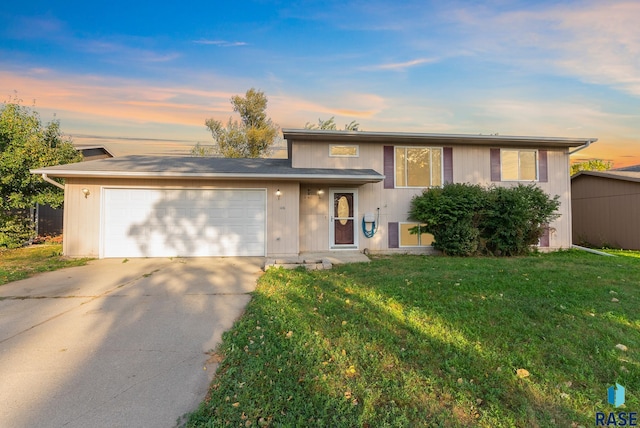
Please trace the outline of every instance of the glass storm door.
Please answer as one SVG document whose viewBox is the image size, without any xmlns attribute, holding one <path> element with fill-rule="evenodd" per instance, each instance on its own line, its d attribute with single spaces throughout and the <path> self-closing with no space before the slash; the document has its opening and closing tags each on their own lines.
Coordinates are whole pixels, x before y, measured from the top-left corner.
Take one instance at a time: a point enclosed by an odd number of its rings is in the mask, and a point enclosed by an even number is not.
<svg viewBox="0 0 640 428">
<path fill-rule="evenodd" d="M 357 203 L 357 195 L 356 191 L 350 190 L 331 190 L 331 200 L 333 204 L 331 215 L 331 222 L 330 226 L 331 238 L 331 246 L 334 248 L 346 247 L 353 248 L 357 247 L 356 223 Z"/>
</svg>

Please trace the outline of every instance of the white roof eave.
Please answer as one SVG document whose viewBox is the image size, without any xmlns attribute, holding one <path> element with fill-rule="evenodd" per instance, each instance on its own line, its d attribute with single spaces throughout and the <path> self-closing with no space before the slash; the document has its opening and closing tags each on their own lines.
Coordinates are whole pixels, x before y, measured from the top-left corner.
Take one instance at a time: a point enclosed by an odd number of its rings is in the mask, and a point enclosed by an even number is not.
<svg viewBox="0 0 640 428">
<path fill-rule="evenodd" d="M 285 181 L 332 181 L 355 182 L 378 182 L 384 180 L 385 176 L 379 175 L 317 174 L 245 174 L 223 173 L 196 173 L 163 171 L 165 172 L 131 171 L 78 171 L 62 170 L 58 171 L 50 169 L 37 169 L 29 171 L 34 174 L 46 174 L 50 177 L 57 177 L 64 178 L 68 177 L 87 178 L 134 178 L 139 179 L 146 178 L 177 179 L 181 178 L 209 180 L 214 179 L 224 180 L 229 179 L 254 180 L 258 179 L 262 180 Z"/>
</svg>

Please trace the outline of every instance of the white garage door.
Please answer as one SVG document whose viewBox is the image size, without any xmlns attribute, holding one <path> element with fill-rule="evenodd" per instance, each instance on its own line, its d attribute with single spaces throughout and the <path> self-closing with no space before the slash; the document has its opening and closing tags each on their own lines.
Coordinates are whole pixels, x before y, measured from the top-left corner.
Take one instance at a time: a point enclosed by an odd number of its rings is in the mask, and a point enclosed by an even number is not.
<svg viewBox="0 0 640 428">
<path fill-rule="evenodd" d="M 214 256 L 265 256 L 265 229 L 266 191 L 250 189 L 205 190 L 201 189 L 103 189 L 102 257 L 177 257 Z"/>
</svg>

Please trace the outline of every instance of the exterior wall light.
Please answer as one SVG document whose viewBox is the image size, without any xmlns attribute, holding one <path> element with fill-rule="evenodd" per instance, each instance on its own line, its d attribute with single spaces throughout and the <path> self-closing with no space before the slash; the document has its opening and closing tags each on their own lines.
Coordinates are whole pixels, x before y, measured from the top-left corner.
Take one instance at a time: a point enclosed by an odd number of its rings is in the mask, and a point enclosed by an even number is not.
<svg viewBox="0 0 640 428">
<path fill-rule="evenodd" d="M 279 200 L 280 198 L 282 194 L 283 193 L 279 190 L 281 189 L 277 189 L 275 193 L 275 195 L 276 195 Z"/>
<path fill-rule="evenodd" d="M 82 188 L 81 190 L 84 195 L 85 199 L 86 197 L 87 199 L 90 194 L 90 190 L 87 188 Z"/>
<path fill-rule="evenodd" d="M 317 192 L 318 198 L 320 198 L 321 200 L 323 193 L 324 195 L 324 190 L 322 189 L 318 189 Z"/>
</svg>

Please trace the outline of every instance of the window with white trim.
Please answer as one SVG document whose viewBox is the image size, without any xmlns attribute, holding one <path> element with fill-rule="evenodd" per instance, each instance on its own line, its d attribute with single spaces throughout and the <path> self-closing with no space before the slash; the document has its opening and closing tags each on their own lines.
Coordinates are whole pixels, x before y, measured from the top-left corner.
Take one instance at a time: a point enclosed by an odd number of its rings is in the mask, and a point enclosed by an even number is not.
<svg viewBox="0 0 640 428">
<path fill-rule="evenodd" d="M 441 186 L 443 181 L 442 154 L 442 148 L 434 147 L 395 147 L 395 187 L 428 187 Z"/>
<path fill-rule="evenodd" d="M 331 144 L 329 147 L 329 157 L 359 157 L 359 145 L 343 145 Z"/>
<path fill-rule="evenodd" d="M 420 247 L 431 246 L 434 239 L 432 234 L 427 233 L 424 228 L 424 224 L 404 222 L 406 223 L 398 223 L 399 231 L 399 247 Z M 418 226 L 418 233 L 411 233 L 411 230 Z"/>
<path fill-rule="evenodd" d="M 500 153 L 501 157 L 500 163 L 501 165 L 501 177 L 502 181 L 536 181 L 538 178 L 538 155 L 536 150 L 526 150 L 502 149 Z"/>
</svg>

